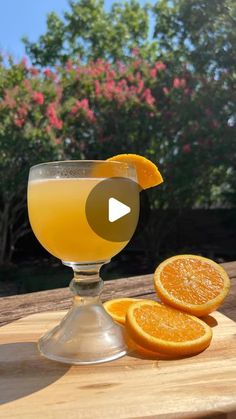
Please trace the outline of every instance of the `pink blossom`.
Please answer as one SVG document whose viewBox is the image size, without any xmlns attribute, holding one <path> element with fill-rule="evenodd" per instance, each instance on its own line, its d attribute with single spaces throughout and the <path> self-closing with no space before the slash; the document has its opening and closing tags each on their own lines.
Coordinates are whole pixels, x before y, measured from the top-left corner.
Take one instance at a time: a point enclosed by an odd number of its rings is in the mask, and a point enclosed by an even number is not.
<svg viewBox="0 0 236 419">
<path fill-rule="evenodd" d="M 169 89 L 167 87 L 163 87 L 163 93 L 166 95 L 170 94 L 169 93 Z"/>
<path fill-rule="evenodd" d="M 33 98 L 34 102 L 40 105 L 42 105 L 44 102 L 44 95 L 40 92 L 34 92 L 33 94 Z"/>
<path fill-rule="evenodd" d="M 62 120 L 59 120 L 56 114 L 55 105 L 54 103 L 50 103 L 47 108 L 46 115 L 48 116 L 50 124 L 54 127 L 58 129 L 61 129 L 63 125 L 63 124 Z"/>
<path fill-rule="evenodd" d="M 142 95 L 142 97 L 148 105 L 152 106 L 152 104 L 153 106 L 155 102 L 155 98 L 152 95 L 151 91 L 148 87 L 147 89 L 145 89 Z"/>
<path fill-rule="evenodd" d="M 27 57 L 23 57 L 21 61 L 21 65 L 25 68 L 27 68 L 28 62 Z"/>
<path fill-rule="evenodd" d="M 9 91 L 7 90 L 5 90 L 4 101 L 5 105 L 9 107 L 11 109 L 13 109 L 16 105 L 16 100 L 12 97 L 11 96 Z"/>
<path fill-rule="evenodd" d="M 156 78 L 157 73 L 157 69 L 156 68 L 152 68 L 150 71 L 150 77 L 152 78 Z"/>
<path fill-rule="evenodd" d="M 77 111 L 78 113 L 78 108 L 75 104 L 74 107 L 73 105 L 70 111 L 70 113 L 72 116 L 76 115 Z"/>
<path fill-rule="evenodd" d="M 44 75 L 47 77 L 51 76 L 52 72 L 50 69 L 45 69 L 44 71 Z"/>
<path fill-rule="evenodd" d="M 84 98 L 86 99 L 78 100 L 77 100 L 75 104 L 71 109 L 70 113 L 73 115 L 74 115 L 79 111 L 77 110 L 82 109 L 86 111 L 90 108 L 89 107 L 88 99 Z"/>
<path fill-rule="evenodd" d="M 127 77 L 127 79 L 130 83 L 134 82 L 134 78 L 133 74 L 129 74 Z"/>
<path fill-rule="evenodd" d="M 182 149 L 183 153 L 187 154 L 191 153 L 192 149 L 191 150 L 191 145 L 190 144 L 187 144 L 183 145 Z"/>
<path fill-rule="evenodd" d="M 139 56 L 140 51 L 139 48 L 136 47 L 132 49 L 131 54 L 134 56 Z"/>
<path fill-rule="evenodd" d="M 161 71 L 165 70 L 167 66 L 162 61 L 158 61 L 155 63 L 155 67 L 157 71 Z"/>
<path fill-rule="evenodd" d="M 143 60 L 137 59 L 139 60 L 135 60 L 133 63 L 133 67 L 136 69 L 141 65 L 142 61 Z"/>
<path fill-rule="evenodd" d="M 115 89 L 115 81 L 113 80 L 108 81 L 105 85 L 104 84 L 103 91 L 104 97 L 108 100 L 112 100 L 114 91 Z"/>
<path fill-rule="evenodd" d="M 99 80 L 95 80 L 95 95 L 98 96 L 101 94 L 101 86 Z"/>
<path fill-rule="evenodd" d="M 22 118 L 18 118 L 17 116 L 14 120 L 15 125 L 20 128 L 25 124 L 25 120 Z"/>
<path fill-rule="evenodd" d="M 28 114 L 28 106 L 26 104 L 22 104 L 17 110 L 17 116 L 19 116 L 19 118 L 25 118 Z"/>
<path fill-rule="evenodd" d="M 142 79 L 141 78 L 138 82 L 137 92 L 139 95 L 142 91 L 144 87 L 144 83 Z"/>
<path fill-rule="evenodd" d="M 80 102 L 79 100 L 77 101 L 78 107 L 79 108 L 81 108 L 87 110 L 89 107 L 89 102 L 87 98 L 82 99 Z"/>
<path fill-rule="evenodd" d="M 117 67 L 118 71 L 122 74 L 126 71 L 126 66 L 122 61 L 118 61 L 117 63 Z"/>
<path fill-rule="evenodd" d="M 89 120 L 91 121 L 89 122 L 95 122 L 96 119 L 94 113 L 91 109 L 88 109 L 86 115 L 88 119 Z"/>
<path fill-rule="evenodd" d="M 89 110 L 89 102 L 87 98 L 85 98 L 80 101 L 81 100 L 77 100 L 75 104 L 71 109 L 70 114 L 74 116 L 75 115 L 76 115 L 79 110 L 82 109 L 84 112 L 87 119 L 91 122 L 95 122 L 95 118 L 96 120 L 94 113 L 90 108 Z"/>
<path fill-rule="evenodd" d="M 56 119 L 55 119 L 53 123 L 55 128 L 60 129 L 62 129 L 63 124 L 62 120 Z"/>
<path fill-rule="evenodd" d="M 105 72 L 108 72 L 110 69 L 110 63 L 107 63 L 105 62 L 101 59 L 97 59 L 96 62 L 91 64 L 89 69 L 91 73 L 93 76 L 97 76 Z"/>
<path fill-rule="evenodd" d="M 137 96 L 137 87 L 133 85 L 132 84 L 129 88 L 128 96 L 131 97 Z"/>
<path fill-rule="evenodd" d="M 30 80 L 26 79 L 24 81 L 23 79 L 23 84 L 26 90 L 30 92 L 32 90 L 32 86 L 31 85 Z"/>
<path fill-rule="evenodd" d="M 185 88 L 186 86 L 186 79 L 184 78 L 175 78 L 173 81 L 173 87 L 176 88 Z"/>
<path fill-rule="evenodd" d="M 73 64 L 72 60 L 69 59 L 66 63 L 66 70 L 70 71 L 71 70 L 73 69 Z"/>
<path fill-rule="evenodd" d="M 54 74 L 51 70 L 47 68 L 47 69 L 44 70 L 44 73 L 45 77 L 51 78 L 54 79 L 56 78 L 56 74 Z"/>
<path fill-rule="evenodd" d="M 109 81 L 113 79 L 114 79 L 115 75 L 116 77 L 116 72 L 113 70 L 107 70 L 106 75 L 106 80 Z"/>
<path fill-rule="evenodd" d="M 122 89 L 125 90 L 127 89 L 127 81 L 125 79 L 121 79 L 118 83 L 117 87 Z"/>
<path fill-rule="evenodd" d="M 35 76 L 39 74 L 39 70 L 33 67 L 29 68 L 29 71 L 31 75 Z"/>
<path fill-rule="evenodd" d="M 59 85 L 57 85 L 55 90 L 56 94 L 56 100 L 57 102 L 61 100 L 63 92 L 63 90 L 61 86 Z"/>
</svg>

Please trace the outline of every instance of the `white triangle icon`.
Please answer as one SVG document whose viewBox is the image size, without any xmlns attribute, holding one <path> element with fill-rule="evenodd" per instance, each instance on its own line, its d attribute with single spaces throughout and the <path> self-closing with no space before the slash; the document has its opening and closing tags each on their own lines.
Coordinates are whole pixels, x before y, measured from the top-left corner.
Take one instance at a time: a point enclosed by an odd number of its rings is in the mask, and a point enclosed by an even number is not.
<svg viewBox="0 0 236 419">
<path fill-rule="evenodd" d="M 114 198 L 109 198 L 108 215 L 109 222 L 113 222 L 123 217 L 129 213 L 131 212 L 131 208 Z"/>
</svg>

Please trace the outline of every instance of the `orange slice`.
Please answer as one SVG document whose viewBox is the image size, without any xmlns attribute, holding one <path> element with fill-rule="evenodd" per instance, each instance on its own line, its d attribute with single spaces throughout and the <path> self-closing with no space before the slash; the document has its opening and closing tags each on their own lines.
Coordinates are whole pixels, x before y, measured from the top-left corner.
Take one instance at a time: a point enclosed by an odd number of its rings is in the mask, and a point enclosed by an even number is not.
<svg viewBox="0 0 236 419">
<path fill-rule="evenodd" d="M 228 275 L 220 265 L 209 259 L 200 256 L 192 255 L 179 255 L 170 258 L 161 263 L 157 268 L 154 274 L 154 284 L 158 295 L 163 302 L 181 310 L 200 317 L 209 314 L 220 306 L 228 293 L 230 286 L 230 281 Z"/>
<path fill-rule="evenodd" d="M 108 314 L 116 321 L 124 325 L 126 316 L 127 311 L 131 304 L 132 304 L 140 300 L 133 298 L 116 298 L 118 299 L 113 299 L 106 302 L 103 305 Z"/>
<path fill-rule="evenodd" d="M 162 305 L 153 301 L 140 301 L 130 306 L 127 312 L 126 321 L 126 329 L 131 337 L 137 345 L 149 350 L 172 355 L 189 355 L 199 353 L 208 347 L 212 338 L 212 332 L 210 327 L 204 322 L 196 317 L 180 311 L 168 306 Z"/>
<path fill-rule="evenodd" d="M 134 154 L 121 154 L 112 157 L 107 160 L 110 161 L 114 161 L 125 162 L 134 165 L 136 169 L 137 175 L 137 179 L 138 183 L 142 189 L 145 189 L 156 186 L 162 183 L 163 179 L 156 165 L 148 159 L 142 156 Z"/>
<path fill-rule="evenodd" d="M 131 352 L 132 353 L 146 359 L 166 360 L 172 359 L 175 358 L 180 358 L 175 356 L 164 353 L 161 353 L 154 351 L 149 350 L 141 346 L 134 342 L 134 341 L 128 333 L 126 330 L 125 337 L 126 343 L 128 347 Z"/>
</svg>

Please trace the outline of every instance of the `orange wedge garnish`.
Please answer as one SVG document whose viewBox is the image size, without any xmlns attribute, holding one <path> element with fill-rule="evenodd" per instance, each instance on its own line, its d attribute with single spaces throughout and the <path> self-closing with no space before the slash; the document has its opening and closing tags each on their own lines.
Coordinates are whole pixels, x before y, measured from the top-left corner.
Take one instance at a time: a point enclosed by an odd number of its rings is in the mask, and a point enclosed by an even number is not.
<svg viewBox="0 0 236 419">
<path fill-rule="evenodd" d="M 157 268 L 154 275 L 154 284 L 158 295 L 164 303 L 189 313 L 200 317 L 209 314 L 220 306 L 228 293 L 230 286 L 230 281 L 228 275 L 220 265 L 209 259 L 195 255 L 179 255 L 170 258 L 161 263 Z"/>
<path fill-rule="evenodd" d="M 126 329 L 129 334 L 136 344 L 150 351 L 179 356 L 180 355 L 189 355 L 199 353 L 208 347 L 212 338 L 212 332 L 210 327 L 204 322 L 196 317 L 180 311 L 168 306 L 162 305 L 153 301 L 140 301 L 130 306 L 127 312 L 126 321 Z"/>
<path fill-rule="evenodd" d="M 114 161 L 125 162 L 131 164 L 136 167 L 137 179 L 138 183 L 142 189 L 145 189 L 156 186 L 163 182 L 163 179 L 156 165 L 148 159 L 142 156 L 135 154 L 122 154 L 111 157 L 107 161 Z"/>
</svg>

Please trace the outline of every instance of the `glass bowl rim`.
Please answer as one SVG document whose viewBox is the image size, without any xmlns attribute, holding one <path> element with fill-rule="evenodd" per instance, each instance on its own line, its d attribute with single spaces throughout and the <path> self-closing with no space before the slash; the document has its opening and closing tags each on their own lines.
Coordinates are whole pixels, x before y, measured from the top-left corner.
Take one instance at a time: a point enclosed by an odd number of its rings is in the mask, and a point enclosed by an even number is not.
<svg viewBox="0 0 236 419">
<path fill-rule="evenodd" d="M 67 164 L 86 163 L 91 163 L 99 164 L 103 163 L 114 164 L 118 166 L 122 166 L 127 167 L 132 169 L 136 169 L 134 164 L 126 162 L 119 161 L 99 160 L 89 160 L 83 159 L 85 160 L 62 160 L 46 162 L 41 163 L 34 165 L 30 167 L 30 170 L 41 167 L 49 165 L 56 166 L 62 164 Z"/>
</svg>

